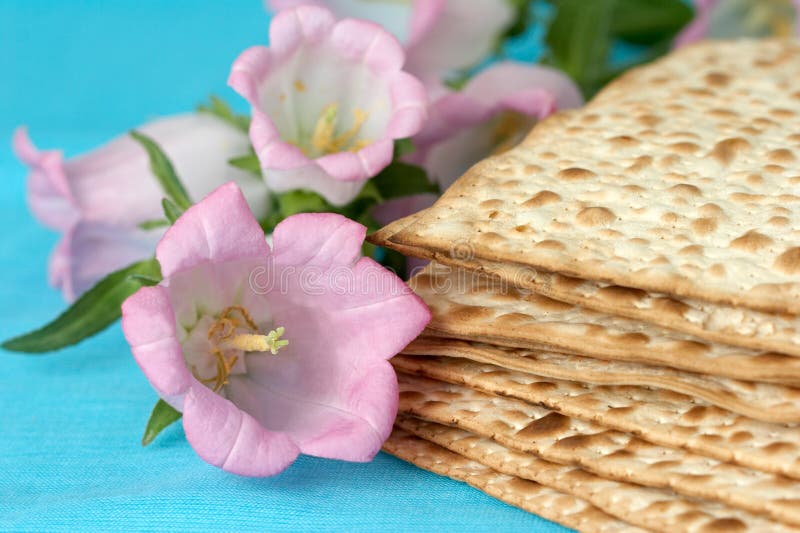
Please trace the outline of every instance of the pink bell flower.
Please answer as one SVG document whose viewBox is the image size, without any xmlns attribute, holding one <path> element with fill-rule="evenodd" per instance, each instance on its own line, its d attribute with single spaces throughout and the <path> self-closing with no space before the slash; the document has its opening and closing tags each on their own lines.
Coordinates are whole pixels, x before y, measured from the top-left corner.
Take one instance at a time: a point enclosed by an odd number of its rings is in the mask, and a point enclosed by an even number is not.
<svg viewBox="0 0 800 533">
<path fill-rule="evenodd" d="M 296 189 L 310 189 L 320 194 L 334 205 L 344 205 L 356 196 L 366 181 L 387 166 L 392 161 L 394 140 L 412 136 L 421 129 L 425 120 L 427 103 L 424 87 L 416 78 L 403 71 L 405 52 L 393 36 L 374 23 L 352 19 L 336 20 L 330 11 L 316 6 L 302 6 L 280 12 L 272 20 L 269 32 L 270 47 L 256 46 L 244 51 L 233 64 L 228 83 L 252 105 L 250 136 L 268 186 L 278 192 Z"/>
<path fill-rule="evenodd" d="M 68 301 L 74 300 L 107 274 L 151 255 L 165 228 L 157 228 L 146 231 L 139 228 L 140 223 L 164 218 L 160 202 L 164 195 L 149 166 L 149 159 L 143 148 L 127 135 L 121 136 L 91 152 L 66 160 L 58 150 L 39 151 L 31 142 L 25 128 L 19 128 L 13 136 L 13 147 L 19 159 L 29 166 L 28 200 L 31 211 L 41 223 L 62 233 L 62 238 L 51 255 L 49 267 L 50 283 L 61 290 Z M 260 216 L 267 215 L 268 190 L 261 180 L 228 164 L 228 159 L 249 153 L 248 136 L 215 116 L 199 113 L 167 117 L 141 126 L 139 130 L 157 141 L 170 159 L 192 198 L 201 198 L 226 181 L 234 180 L 241 184 L 253 210 Z"/>
<path fill-rule="evenodd" d="M 474 164 L 488 156 L 506 151 L 516 145 L 538 121 L 558 110 L 579 107 L 583 102 L 580 92 L 573 82 L 563 73 L 547 67 L 510 62 L 500 62 L 492 65 L 473 77 L 461 91 L 447 93 L 436 100 L 431 106 L 430 116 L 423 131 L 413 138 L 417 150 L 408 157 L 409 161 L 424 167 L 433 181 L 437 181 L 443 190 L 448 187 Z"/>
<path fill-rule="evenodd" d="M 406 70 L 421 79 L 430 87 L 436 87 L 441 81 L 457 71 L 472 67 L 490 55 L 499 38 L 513 21 L 514 11 L 509 0 L 435 0 L 383 1 L 365 2 L 361 0 L 267 0 L 266 4 L 269 10 L 276 11 L 306 4 L 328 7 L 337 17 L 355 17 L 369 20 L 382 26 L 396 37 L 406 50 L 407 57 Z"/>
<path fill-rule="evenodd" d="M 674 46 L 679 47 L 706 39 L 732 39 L 746 37 L 789 37 L 793 35 L 800 35 L 800 0 L 694 0 L 695 18 L 676 38 Z"/>
<path fill-rule="evenodd" d="M 182 413 L 186 439 L 202 459 L 229 472 L 249 476 L 272 476 L 287 467 L 300 453 L 350 461 L 370 461 L 389 434 L 396 414 L 398 395 L 396 376 L 388 360 L 420 333 L 431 317 L 422 301 L 392 273 L 360 254 L 366 228 L 336 214 L 298 214 L 284 220 L 274 229 L 272 251 L 237 186 L 228 183 L 185 212 L 159 242 L 156 253 L 164 278 L 160 285 L 140 289 L 122 305 L 122 327 L 137 362 L 160 397 Z"/>
</svg>

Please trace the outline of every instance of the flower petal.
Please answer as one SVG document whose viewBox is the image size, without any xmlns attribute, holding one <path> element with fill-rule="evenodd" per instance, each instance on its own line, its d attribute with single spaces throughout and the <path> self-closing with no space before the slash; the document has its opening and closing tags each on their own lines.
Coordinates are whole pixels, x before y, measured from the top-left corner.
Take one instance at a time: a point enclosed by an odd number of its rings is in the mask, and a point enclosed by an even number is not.
<svg viewBox="0 0 800 533">
<path fill-rule="evenodd" d="M 427 109 L 425 89 L 419 81 L 400 70 L 406 55 L 396 38 L 379 25 L 364 20 L 346 19 L 336 22 L 331 12 L 316 5 L 301 5 L 280 11 L 270 26 L 270 48 L 252 48 L 241 54 L 232 67 L 229 84 L 252 104 L 250 136 L 266 182 L 271 189 L 280 192 L 296 189 L 311 189 L 336 206 L 345 205 L 356 197 L 364 182 L 382 170 L 391 162 L 394 139 L 412 136 L 423 127 Z M 345 0 L 330 5 L 336 10 L 356 9 L 356 3 Z M 369 12 L 383 13 L 386 5 L 366 7 Z M 407 6 L 389 6 L 388 11 L 406 10 Z"/>
<path fill-rule="evenodd" d="M 382 225 L 387 225 L 394 221 L 432 206 L 438 196 L 429 192 L 392 199 L 375 206 L 371 213 L 373 218 Z"/>
<path fill-rule="evenodd" d="M 800 0 L 793 0 L 793 5 L 795 10 L 794 27 L 794 32 L 795 36 L 800 36 Z"/>
<path fill-rule="evenodd" d="M 575 108 L 583 105 L 583 99 L 579 90 L 573 81 L 560 71 L 548 67 L 521 63 L 510 61 L 496 63 L 485 69 L 471 79 L 463 91 L 464 94 L 487 105 L 492 105 L 520 91 L 535 89 L 547 91 L 555 98 L 558 109 L 566 109 Z"/>
<path fill-rule="evenodd" d="M 61 290 L 65 300 L 72 301 L 77 297 L 69 284 L 70 252 L 70 245 L 69 232 L 56 245 L 49 256 L 48 269 L 48 283 L 59 290 Z"/>
<path fill-rule="evenodd" d="M 71 227 L 78 217 L 78 213 L 64 166 L 63 157 L 60 151 L 51 150 L 45 151 L 39 151 L 33 144 L 29 137 L 25 127 L 19 127 L 14 132 L 12 142 L 13 149 L 17 157 L 24 163 L 29 166 L 31 171 L 28 180 L 28 201 L 31 211 L 41 223 L 56 230 L 65 231 Z"/>
<path fill-rule="evenodd" d="M 248 377 L 232 376 L 228 389 L 231 400 L 251 414 L 266 427 L 289 435 L 303 453 L 322 457 L 352 461 L 367 461 L 373 458 L 389 434 L 396 415 L 398 396 L 396 375 L 390 364 L 383 360 L 355 367 L 330 358 L 318 359 L 319 364 L 313 367 L 304 367 L 293 360 L 293 352 L 281 352 L 280 357 L 248 356 Z M 281 356 L 290 360 L 280 362 Z"/>
<path fill-rule="evenodd" d="M 68 302 L 74 300 L 109 274 L 136 262 L 152 256 L 163 230 L 144 231 L 137 228 L 119 227 L 88 221 L 79 221 L 64 236 L 51 257 L 51 279 L 57 282 Z"/>
<path fill-rule="evenodd" d="M 265 295 L 272 310 L 275 324 L 286 327 L 286 335 L 297 357 L 314 366 L 320 358 L 339 358 L 348 365 L 390 358 L 403 348 L 421 332 L 430 319 L 430 312 L 424 303 L 395 274 L 368 258 L 362 258 L 353 266 L 337 262 L 325 267 L 313 262 L 295 267 L 288 266 L 277 270 L 281 290 L 272 290 Z"/>
<path fill-rule="evenodd" d="M 277 225 L 272 235 L 273 239 L 274 261 L 276 265 L 297 267 L 316 266 L 328 269 L 339 265 L 352 266 L 361 255 L 361 249 L 367 229 L 362 225 L 337 214 L 327 213 L 303 213 L 289 217 Z"/>
<path fill-rule="evenodd" d="M 495 0 L 446 0 L 444 9 L 436 19 L 436 23 L 407 50 L 407 70 L 425 82 L 437 80 L 456 70 L 471 67 L 488 55 L 498 38 L 513 19 L 513 11 L 509 3 Z"/>
<path fill-rule="evenodd" d="M 257 477 L 270 476 L 279 473 L 292 463 L 299 454 L 299 449 L 286 434 L 268 431 L 250 415 L 242 411 L 231 402 L 201 385 L 197 384 L 189 390 L 184 400 L 183 423 L 187 440 L 199 456 L 205 461 L 226 471 L 239 475 Z"/>
<path fill-rule="evenodd" d="M 679 33 L 674 42 L 674 47 L 680 47 L 702 40 L 709 31 L 711 10 L 716 6 L 718 0 L 694 0 L 695 12 L 695 18 Z"/>
<path fill-rule="evenodd" d="M 390 87 L 392 100 L 392 116 L 387 129 L 387 135 L 394 139 L 410 137 L 418 132 L 423 128 L 427 115 L 427 101 L 426 90 L 423 84 L 414 77 L 404 72 L 400 71 L 393 76 Z"/>
<path fill-rule="evenodd" d="M 303 43 L 316 43 L 324 39 L 336 22 L 334 15 L 327 9 L 314 5 L 302 5 L 295 8 L 281 11 L 274 17 L 270 25 L 269 36 L 270 48 L 277 56 L 282 57 L 294 51 Z"/>
<path fill-rule="evenodd" d="M 183 397 L 194 379 L 186 367 L 177 333 L 175 318 L 167 289 L 161 286 L 142 288 L 127 299 L 122 306 L 122 328 L 137 363 L 151 384 L 160 396 L 178 410 L 183 410 Z"/>
<path fill-rule="evenodd" d="M 375 23 L 357 19 L 345 19 L 338 22 L 333 29 L 330 39 L 331 44 L 336 48 L 343 57 L 352 62 L 362 62 L 378 75 L 399 71 L 405 60 L 405 54 L 402 47 L 396 38 Z"/>
<path fill-rule="evenodd" d="M 414 45 L 432 30 L 445 8 L 446 0 L 412 0 L 412 10 L 408 40 L 405 44 L 407 48 Z"/>
<path fill-rule="evenodd" d="M 15 133 L 14 146 L 21 158 L 32 167 L 28 186 L 31 209 L 43 223 L 62 231 L 68 230 L 79 218 L 119 226 L 135 226 L 142 222 L 162 217 L 161 202 L 163 192 L 151 172 L 146 152 L 127 135 L 120 136 L 93 151 L 65 161 L 58 151 L 36 151 L 22 128 Z M 204 196 L 226 181 L 233 180 L 240 184 L 253 210 L 262 217 L 268 210 L 266 185 L 247 173 L 230 165 L 228 159 L 246 154 L 250 148 L 248 136 L 220 119 L 206 113 L 190 113 L 163 118 L 143 125 L 137 129 L 153 138 L 169 157 L 191 196 L 196 199 Z"/>
<path fill-rule="evenodd" d="M 228 183 L 218 188 L 199 203 L 189 208 L 173 225 L 166 233 L 158 245 L 156 255 L 161 265 L 163 277 L 167 278 L 178 272 L 186 270 L 205 262 L 224 262 L 253 257 L 265 257 L 269 252 L 269 247 L 265 240 L 263 231 L 251 212 L 241 191 L 235 183 Z"/>
<path fill-rule="evenodd" d="M 356 152 L 338 152 L 318 158 L 315 163 L 330 176 L 338 180 L 358 183 L 358 191 L 368 179 L 383 170 L 391 161 L 393 154 L 393 142 L 389 139 L 384 139 L 372 143 Z"/>
<path fill-rule="evenodd" d="M 562 73 L 550 68 L 510 62 L 500 62 L 489 67 L 471 79 L 462 91 L 448 93 L 437 99 L 431 107 L 430 117 L 422 131 L 413 138 L 417 150 L 405 159 L 409 162 L 423 166 L 432 178 L 444 188 L 448 187 L 471 166 L 497 149 L 497 135 L 491 120 L 504 111 L 512 111 L 536 119 L 543 119 L 557 109 L 564 109 L 582 105 L 581 94 L 573 82 Z M 521 135 L 525 133 L 521 124 L 513 131 L 506 133 L 506 143 L 517 133 Z"/>
<path fill-rule="evenodd" d="M 345 205 L 355 198 L 366 180 L 344 181 L 337 180 L 315 163 L 306 167 L 289 170 L 265 170 L 267 184 L 276 192 L 283 192 L 296 189 L 307 189 L 317 192 L 333 205 L 340 206 Z"/>
<path fill-rule="evenodd" d="M 269 69 L 272 61 L 269 49 L 263 46 L 254 46 L 247 49 L 239 55 L 232 65 L 230 74 L 228 80 L 228 85 L 240 94 L 252 105 L 256 105 L 258 98 L 257 83 L 265 76 Z"/>
</svg>

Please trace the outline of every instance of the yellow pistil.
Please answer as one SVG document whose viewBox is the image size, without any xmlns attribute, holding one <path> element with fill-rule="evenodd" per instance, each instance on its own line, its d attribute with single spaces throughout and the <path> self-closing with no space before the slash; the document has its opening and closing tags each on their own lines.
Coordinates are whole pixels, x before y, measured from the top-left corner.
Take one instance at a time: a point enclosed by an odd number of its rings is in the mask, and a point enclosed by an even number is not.
<svg viewBox="0 0 800 533">
<path fill-rule="evenodd" d="M 312 147 L 317 154 L 330 154 L 345 150 L 357 151 L 370 143 L 365 140 L 356 138 L 368 117 L 368 113 L 358 108 L 353 111 L 354 116 L 352 128 L 336 135 L 339 116 L 339 104 L 334 102 L 324 107 L 315 125 L 310 142 Z"/>
<path fill-rule="evenodd" d="M 265 335 L 260 333 L 257 325 L 244 307 L 240 306 L 230 306 L 221 312 L 208 331 L 208 338 L 212 345 L 210 352 L 215 358 L 216 368 L 216 374 L 210 378 L 199 378 L 196 367 L 192 367 L 192 372 L 201 382 L 210 386 L 214 392 L 220 391 L 228 382 L 228 378 L 234 366 L 238 360 L 238 355 L 228 353 L 233 350 L 245 352 L 269 352 L 275 355 L 282 348 L 288 345 L 289 341 L 281 338 L 285 331 L 284 327 L 279 327 Z"/>
<path fill-rule="evenodd" d="M 772 36 L 781 37 L 790 37 L 793 33 L 794 21 L 794 17 L 797 16 L 789 0 L 759 0 L 754 9 L 753 22 L 756 27 L 761 26 L 766 26 Z"/>
<path fill-rule="evenodd" d="M 269 351 L 275 356 L 281 348 L 288 345 L 288 341 L 279 339 L 284 332 L 284 327 L 279 327 L 266 335 L 256 334 L 239 334 L 223 342 L 223 347 L 241 350 L 247 352 L 264 352 Z"/>
<path fill-rule="evenodd" d="M 793 22 L 789 20 L 781 17 L 776 17 L 772 22 L 773 33 L 776 37 L 785 38 L 792 36 L 794 32 L 794 27 Z"/>
<path fill-rule="evenodd" d="M 795 19 L 798 15 L 789 0 L 727 0 L 718 4 L 712 13 L 709 31 L 709 36 L 713 38 L 754 37 L 765 37 L 770 36 L 787 37 L 792 35 Z"/>
<path fill-rule="evenodd" d="M 491 155 L 498 155 L 514 147 L 520 141 L 522 136 L 531 126 L 531 119 L 519 113 L 511 111 L 505 111 L 497 118 L 492 133 L 492 143 L 493 149 Z"/>
</svg>

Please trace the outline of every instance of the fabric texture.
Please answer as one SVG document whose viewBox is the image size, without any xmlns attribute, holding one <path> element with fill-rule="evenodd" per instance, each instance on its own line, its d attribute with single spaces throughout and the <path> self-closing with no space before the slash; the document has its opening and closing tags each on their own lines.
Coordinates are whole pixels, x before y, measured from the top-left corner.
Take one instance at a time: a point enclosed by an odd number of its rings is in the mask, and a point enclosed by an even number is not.
<svg viewBox="0 0 800 533">
<path fill-rule="evenodd" d="M 180 424 L 173 425 L 146 449 L 139 444 L 144 426 L 157 397 L 136 365 L 118 326 L 73 348 L 46 356 L 28 356 L 3 352 L 0 376 L 0 531 L 304 531 L 565 531 L 556 525 L 502 503 L 460 483 L 436 476 L 381 453 L 372 463 L 357 464 L 303 457 L 277 478 L 245 479 L 223 472 L 199 460 L 186 441 Z M 242 49 L 265 41 L 268 23 L 259 0 L 237 2 L 133 0 L 108 1 L 5 0 L 0 5 L 0 174 L 3 183 L 0 198 L 0 338 L 4 339 L 41 325 L 65 308 L 60 294 L 47 285 L 47 257 L 58 236 L 34 222 L 25 204 L 25 168 L 11 154 L 10 143 L 13 127 L 25 123 L 43 148 L 62 148 L 67 156 L 85 151 L 140 123 L 160 115 L 188 111 L 211 93 L 222 95 L 243 111 L 247 106 L 225 86 L 230 64 Z"/>
</svg>

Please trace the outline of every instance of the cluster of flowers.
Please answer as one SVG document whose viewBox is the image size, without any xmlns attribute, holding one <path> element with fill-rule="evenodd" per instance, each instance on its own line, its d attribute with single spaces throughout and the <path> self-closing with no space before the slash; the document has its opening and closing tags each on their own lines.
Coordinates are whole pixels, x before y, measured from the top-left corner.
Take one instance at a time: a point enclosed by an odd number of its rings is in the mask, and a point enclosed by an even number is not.
<svg viewBox="0 0 800 533">
<path fill-rule="evenodd" d="M 262 222 L 275 215 L 276 203 L 269 196 L 296 190 L 313 191 L 335 210 L 349 204 L 363 192 L 366 183 L 392 163 L 396 139 L 411 139 L 414 150 L 402 156 L 403 162 L 424 167 L 432 184 L 443 190 L 470 165 L 491 152 L 511 145 L 532 123 L 559 108 L 581 105 L 581 95 L 567 77 L 547 67 L 507 62 L 493 64 L 468 81 L 460 92 L 443 84 L 447 77 L 470 67 L 488 55 L 512 20 L 513 12 L 507 0 L 386 2 L 328 1 L 333 11 L 298 0 L 276 0 L 271 7 L 278 10 L 269 28 L 269 47 L 255 46 L 243 52 L 233 64 L 228 83 L 251 104 L 251 120 L 205 112 L 169 117 L 142 126 L 137 130 L 153 139 L 170 159 L 192 198 L 201 198 L 223 183 L 234 180 L 242 189 L 255 216 Z M 50 280 L 71 302 L 109 273 L 149 256 L 167 227 L 150 223 L 160 218 L 162 190 L 149 172 L 147 154 L 128 136 L 121 137 L 91 153 L 64 162 L 59 151 L 37 151 L 22 128 L 15 135 L 14 146 L 19 157 L 30 166 L 29 195 L 31 210 L 42 222 L 64 234 L 50 260 Z M 425 206 L 436 197 L 429 192 L 387 202 L 369 213 L 383 223 Z M 248 158 L 262 179 L 228 161 Z"/>
<path fill-rule="evenodd" d="M 138 364 L 161 398 L 152 415 L 146 440 L 181 416 L 188 441 L 205 461 L 237 474 L 263 476 L 282 471 L 299 453 L 355 461 L 370 460 L 389 434 L 396 411 L 398 383 L 387 360 L 418 335 L 429 319 L 428 310 L 398 277 L 361 253 L 366 227 L 337 213 L 287 214 L 285 204 L 298 196 L 315 201 L 314 209 L 350 214 L 349 207 L 368 197 L 368 219 L 386 222 L 426 206 L 470 165 L 485 156 L 512 146 L 534 123 L 560 108 L 580 106 L 580 92 L 565 75 L 545 67 L 506 62 L 492 64 L 454 90 L 444 82 L 490 55 L 515 16 L 506 0 L 382 2 L 333 1 L 329 3 L 275 0 L 268 45 L 247 49 L 233 63 L 228 84 L 250 104 L 250 117 L 237 116 L 218 100 L 201 112 L 159 119 L 86 155 L 65 161 L 59 151 L 38 151 L 21 128 L 13 137 L 16 154 L 30 166 L 29 199 L 32 212 L 45 224 L 64 234 L 50 259 L 50 280 L 77 307 L 118 271 L 143 260 L 150 270 L 134 275 L 144 285 L 122 303 L 122 327 Z M 372 180 L 394 165 L 389 188 L 400 194 L 367 194 Z M 424 186 L 406 187 L 411 174 L 426 176 Z M 258 285 L 256 273 L 280 282 Z"/>
<path fill-rule="evenodd" d="M 219 100 L 199 112 L 157 120 L 86 155 L 65 161 L 59 151 L 38 151 L 22 128 L 14 136 L 15 153 L 30 167 L 29 202 L 35 217 L 64 235 L 50 258 L 49 279 L 74 305 L 48 327 L 4 344 L 19 351 L 45 351 L 77 342 L 112 322 L 119 314 L 100 317 L 94 327 L 74 325 L 120 297 L 123 330 L 138 364 L 160 397 L 146 430 L 145 441 L 182 416 L 187 439 L 203 460 L 241 475 L 270 476 L 287 467 L 300 453 L 354 461 L 371 460 L 389 434 L 397 408 L 397 381 L 388 360 L 419 334 L 430 318 L 429 311 L 397 276 L 362 254 L 366 228 L 422 209 L 476 161 L 514 146 L 533 124 L 557 110 L 582 105 L 581 93 L 561 72 L 544 66 L 501 61 L 474 68 L 490 55 L 519 14 L 511 0 L 423 0 L 363 2 L 355 0 L 272 0 L 269 45 L 246 49 L 233 64 L 228 84 L 250 104 L 250 117 L 237 116 Z M 722 2 L 698 0 L 699 16 L 679 39 L 686 43 L 714 30 Z"/>
</svg>

